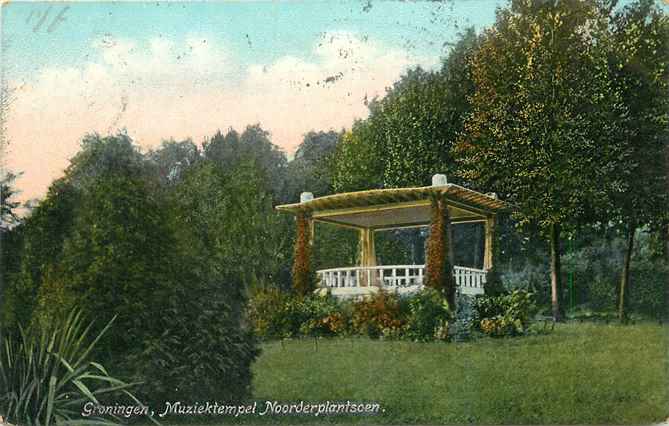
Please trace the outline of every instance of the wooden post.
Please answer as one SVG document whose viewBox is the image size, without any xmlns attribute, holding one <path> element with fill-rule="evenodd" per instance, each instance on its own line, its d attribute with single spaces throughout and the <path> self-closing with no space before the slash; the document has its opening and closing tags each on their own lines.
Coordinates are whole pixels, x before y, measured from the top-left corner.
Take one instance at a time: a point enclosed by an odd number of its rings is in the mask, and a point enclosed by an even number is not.
<svg viewBox="0 0 669 426">
<path fill-rule="evenodd" d="M 313 221 L 310 215 L 304 212 L 298 212 L 296 219 L 297 230 L 296 235 L 292 273 L 293 287 L 297 294 L 302 295 L 306 295 L 315 289 L 315 277 L 312 276 L 311 265 L 311 249 Z"/>
<path fill-rule="evenodd" d="M 428 242 L 426 261 L 426 270 L 425 285 L 436 289 L 444 293 L 452 310 L 455 310 L 455 286 L 453 274 L 453 251 L 451 227 L 450 215 L 445 198 L 441 195 L 435 195 L 432 201 L 432 214 L 430 226 L 430 236 Z"/>
<path fill-rule="evenodd" d="M 495 228 L 496 225 L 495 220 L 495 216 L 491 215 L 486 218 L 485 227 L 485 241 L 484 262 L 483 269 L 487 271 L 491 270 L 493 268 L 494 248 L 495 240 L 494 242 Z"/>
<path fill-rule="evenodd" d="M 360 236 L 359 245 L 360 255 L 359 255 L 361 267 L 367 267 L 376 266 L 376 260 L 374 238 L 374 230 L 369 228 L 365 228 L 360 230 Z M 367 282 L 370 280 L 365 279 L 365 286 L 373 285 L 374 283 Z"/>
</svg>

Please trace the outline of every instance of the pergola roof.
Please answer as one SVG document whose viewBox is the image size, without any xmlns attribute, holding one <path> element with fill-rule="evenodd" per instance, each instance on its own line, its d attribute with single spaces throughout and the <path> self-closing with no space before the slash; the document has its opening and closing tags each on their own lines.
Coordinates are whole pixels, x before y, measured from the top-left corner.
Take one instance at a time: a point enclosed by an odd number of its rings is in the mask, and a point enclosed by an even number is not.
<svg viewBox="0 0 669 426">
<path fill-rule="evenodd" d="M 383 229 L 429 225 L 431 210 L 431 195 L 440 194 L 445 197 L 453 223 L 473 222 L 482 221 L 494 214 L 507 208 L 507 204 L 493 196 L 481 193 L 453 184 L 436 186 L 370 190 L 336 194 L 312 199 L 304 202 L 276 206 L 277 210 L 296 214 L 302 212 L 309 213 L 314 220 L 344 226 L 358 228 Z"/>
</svg>

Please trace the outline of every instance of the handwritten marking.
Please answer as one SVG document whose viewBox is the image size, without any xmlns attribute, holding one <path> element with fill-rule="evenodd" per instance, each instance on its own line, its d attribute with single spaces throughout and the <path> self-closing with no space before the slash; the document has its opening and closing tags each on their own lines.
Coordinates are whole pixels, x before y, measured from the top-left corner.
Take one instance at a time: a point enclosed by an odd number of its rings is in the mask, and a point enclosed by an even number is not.
<svg viewBox="0 0 669 426">
<path fill-rule="evenodd" d="M 49 5 L 44 11 L 34 10 L 31 11 L 26 20 L 26 24 L 30 24 L 35 18 L 37 21 L 32 30 L 32 31 L 36 33 L 42 28 L 50 14 L 52 9 L 52 5 Z M 64 6 L 51 22 L 45 31 L 48 33 L 52 33 L 60 23 L 66 21 L 65 14 L 70 7 L 71 6 Z"/>
</svg>

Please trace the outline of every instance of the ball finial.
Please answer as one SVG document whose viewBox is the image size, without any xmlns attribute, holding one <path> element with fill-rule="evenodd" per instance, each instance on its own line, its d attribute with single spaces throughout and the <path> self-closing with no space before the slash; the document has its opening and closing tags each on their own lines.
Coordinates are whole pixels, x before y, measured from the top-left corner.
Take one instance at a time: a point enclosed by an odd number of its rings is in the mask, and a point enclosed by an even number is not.
<svg viewBox="0 0 669 426">
<path fill-rule="evenodd" d="M 314 199 L 313 193 L 309 192 L 302 192 L 300 195 L 300 203 L 302 203 L 310 201 Z"/>
<path fill-rule="evenodd" d="M 445 174 L 436 174 L 432 176 L 432 186 L 444 186 L 448 184 L 447 177 Z"/>
</svg>

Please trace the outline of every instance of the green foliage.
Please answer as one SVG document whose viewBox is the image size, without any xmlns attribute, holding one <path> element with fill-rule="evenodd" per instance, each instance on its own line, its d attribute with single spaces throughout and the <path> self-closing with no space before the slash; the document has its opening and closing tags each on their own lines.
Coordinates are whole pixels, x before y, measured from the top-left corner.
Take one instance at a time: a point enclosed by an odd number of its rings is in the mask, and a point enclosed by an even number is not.
<svg viewBox="0 0 669 426">
<path fill-rule="evenodd" d="M 623 150 L 614 170 L 608 189 L 611 205 L 604 213 L 607 220 L 614 218 L 637 226 L 652 222 L 656 223 L 668 220 L 669 203 L 667 165 L 665 157 L 667 147 L 669 104 L 669 18 L 659 5 L 650 0 L 641 0 L 626 4 L 611 17 L 610 41 L 613 53 L 610 64 L 612 82 L 620 92 L 623 104 L 627 107 L 627 118 L 620 122 L 622 128 L 616 135 L 615 141 L 622 146 Z"/>
<path fill-rule="evenodd" d="M 334 131 L 311 131 L 304 135 L 303 143 L 298 146 L 293 160 L 288 162 L 285 194 L 281 199 L 290 202 L 295 202 L 299 200 L 300 193 L 304 191 L 312 192 L 317 197 L 331 194 L 333 190 L 332 185 L 333 180 L 331 175 L 332 169 L 331 165 L 335 150 L 343 133 L 338 133 Z"/>
<path fill-rule="evenodd" d="M 288 299 L 288 294 L 276 288 L 270 288 L 266 289 L 258 289 L 251 294 L 248 305 L 248 317 L 257 336 L 264 339 L 280 336 L 282 335 L 279 325 L 283 322 L 279 320 L 279 316 Z"/>
<path fill-rule="evenodd" d="M 284 152 L 271 142 L 269 132 L 263 129 L 258 123 L 246 127 L 241 134 L 231 129 L 225 134 L 218 132 L 203 144 L 203 157 L 217 166 L 221 170 L 226 171 L 236 168 L 239 164 L 253 162 L 266 180 L 265 188 L 274 199 L 284 201 L 285 192 L 287 160 Z"/>
<path fill-rule="evenodd" d="M 402 314 L 403 308 L 399 297 L 381 290 L 369 297 L 353 303 L 352 310 L 351 325 L 353 332 L 359 334 L 373 338 L 377 338 L 383 336 L 397 336 L 400 332 L 405 323 L 405 319 Z"/>
<path fill-rule="evenodd" d="M 321 337 L 332 336 L 345 333 L 348 326 L 348 319 L 344 305 L 328 295 L 322 295 L 312 294 L 305 297 L 286 294 L 275 289 L 257 290 L 251 298 L 248 307 L 250 320 L 257 335 L 265 339 L 280 338 L 291 338 L 303 336 Z"/>
<path fill-rule="evenodd" d="M 373 129 L 368 121 L 355 121 L 351 131 L 344 134 L 341 141 L 338 145 L 332 163 L 333 189 L 337 192 L 357 191 L 382 187 L 383 180 L 383 163 L 379 148 L 374 144 Z"/>
<path fill-rule="evenodd" d="M 190 139 L 178 142 L 173 140 L 163 141 L 158 149 L 149 151 L 146 155 L 147 167 L 151 173 L 161 185 L 166 186 L 173 185 L 180 181 L 184 173 L 191 167 L 201 160 L 199 148 Z"/>
<path fill-rule="evenodd" d="M 100 399 L 120 397 L 135 405 L 141 405 L 129 390 L 134 386 L 109 375 L 103 366 L 91 360 L 92 351 L 102 336 L 112 326 L 110 321 L 95 338 L 91 336 L 91 324 L 85 325 L 81 312 L 73 310 L 63 319 L 50 323 L 47 328 L 23 328 L 19 326 L 16 334 L 4 334 L 0 339 L 0 411 L 8 422 L 25 425 L 31 425 L 78 424 L 77 420 L 83 423 L 81 407 L 87 402 L 98 404 Z M 107 419 L 95 417 L 84 419 L 102 424 L 118 424 Z"/>
<path fill-rule="evenodd" d="M 172 298 L 156 314 L 165 328 L 163 332 L 144 337 L 142 343 L 143 351 L 129 355 L 128 364 L 136 368 L 134 378 L 145 383 L 139 390 L 146 401 L 158 406 L 167 401 L 186 401 L 191 402 L 209 400 L 240 402 L 251 396 L 251 365 L 260 352 L 253 331 L 245 325 L 244 300 L 238 299 L 229 291 L 221 290 L 220 286 L 242 287 L 242 283 L 231 279 L 222 283 L 204 283 L 194 280 L 187 286 L 179 287 Z"/>
<path fill-rule="evenodd" d="M 669 283 L 669 267 L 665 261 L 657 260 L 644 259 L 634 263 L 631 269 L 631 285 L 629 291 L 629 305 L 630 311 L 652 318 L 664 318 L 669 310 L 669 300 L 667 300 L 667 283 Z"/>
<path fill-rule="evenodd" d="M 570 223 L 584 218 L 588 209 L 603 202 L 601 183 L 620 152 L 620 147 L 611 142 L 619 129 L 618 124 L 625 111 L 620 104 L 620 95 L 612 86 L 608 75 L 607 50 L 601 44 L 602 22 L 605 18 L 593 3 L 576 1 L 544 2 L 513 1 L 509 7 L 499 11 L 494 29 L 486 33 L 472 62 L 472 75 L 477 89 L 471 98 L 472 110 L 457 145 L 457 153 L 462 167 L 460 175 L 482 187 L 492 189 L 516 205 L 518 217 L 524 222 L 535 222 L 544 227 L 561 222 Z"/>
<path fill-rule="evenodd" d="M 136 178 L 119 175 L 103 175 L 90 182 L 83 192 L 70 237 L 65 241 L 60 266 L 61 277 L 51 277 L 66 284 L 68 292 L 75 295 L 77 305 L 82 307 L 86 313 L 106 321 L 118 315 L 117 327 L 111 330 L 100 347 L 112 354 L 123 355 L 138 347 L 137 342 L 143 342 L 146 337 L 160 334 L 165 327 L 154 314 L 170 295 L 170 285 L 173 276 L 172 265 L 174 240 L 168 229 L 165 211 L 148 193 L 144 183 Z"/>
<path fill-rule="evenodd" d="M 329 337 L 344 334 L 348 327 L 348 319 L 341 305 L 332 297 L 327 295 L 323 296 L 316 295 L 302 300 L 303 311 L 305 312 L 306 320 L 300 327 L 300 333 L 305 336 L 320 337 Z"/>
<path fill-rule="evenodd" d="M 479 330 L 485 334 L 495 337 L 512 336 L 524 334 L 527 330 L 532 316 L 536 310 L 532 294 L 525 291 L 516 290 L 507 295 L 497 296 L 493 297 L 487 296 L 477 297 L 474 301 L 474 312 L 473 325 Z"/>
<path fill-rule="evenodd" d="M 7 302 L 3 308 L 7 307 L 6 316 L 11 309 L 11 317 L 20 323 L 27 324 L 31 321 L 33 311 L 37 303 L 37 296 L 44 279 L 44 275 L 48 270 L 62 261 L 64 243 L 71 234 L 76 210 L 80 200 L 80 191 L 65 180 L 61 179 L 52 183 L 44 200 L 35 208 L 31 212 L 30 216 L 25 219 L 21 227 L 22 239 L 20 258 L 17 262 L 18 270 L 8 277 L 6 292 Z"/>
<path fill-rule="evenodd" d="M 17 195 L 17 191 L 14 187 L 14 182 L 19 175 L 10 172 L 0 176 L 0 232 L 4 232 L 10 227 L 18 223 L 19 219 L 15 211 L 20 203 L 12 199 Z"/>
<path fill-rule="evenodd" d="M 469 111 L 468 97 L 473 91 L 468 59 L 475 50 L 478 42 L 474 31 L 469 29 L 462 36 L 445 61 L 440 71 L 426 71 L 418 67 L 407 71 L 387 92 L 383 98 L 372 100 L 369 104 L 369 118 L 355 123 L 350 133 L 346 133 L 336 153 L 334 165 L 334 186 L 337 191 L 349 191 L 384 187 L 422 186 L 427 184 L 434 173 L 446 173 L 453 177 L 455 170 L 455 162 L 450 151 L 462 127 L 464 118 Z"/>
<path fill-rule="evenodd" d="M 448 338 L 448 322 L 453 317 L 447 301 L 440 292 L 430 288 L 427 288 L 408 299 L 409 313 L 407 317 L 405 334 L 407 338 L 417 341 L 421 341 L 444 340 Z"/>
</svg>

